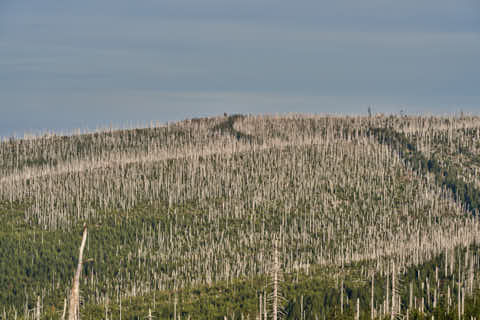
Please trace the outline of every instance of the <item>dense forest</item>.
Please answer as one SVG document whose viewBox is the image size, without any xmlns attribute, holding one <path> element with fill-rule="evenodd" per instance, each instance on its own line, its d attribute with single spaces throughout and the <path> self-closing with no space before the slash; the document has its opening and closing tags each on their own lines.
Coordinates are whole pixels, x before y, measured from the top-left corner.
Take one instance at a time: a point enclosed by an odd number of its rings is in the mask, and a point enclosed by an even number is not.
<svg viewBox="0 0 480 320">
<path fill-rule="evenodd" d="M 0 145 L 0 319 L 390 319 L 480 319 L 480 117 L 386 116 L 326 116 L 293 114 L 281 116 L 219 116 L 165 124 L 153 123 L 142 128 L 123 130 L 108 129 L 65 136 L 50 134 L 3 139 Z M 74 276 L 78 267 L 79 297 L 73 298 Z M 80 303 L 72 315 L 71 306 Z"/>
</svg>

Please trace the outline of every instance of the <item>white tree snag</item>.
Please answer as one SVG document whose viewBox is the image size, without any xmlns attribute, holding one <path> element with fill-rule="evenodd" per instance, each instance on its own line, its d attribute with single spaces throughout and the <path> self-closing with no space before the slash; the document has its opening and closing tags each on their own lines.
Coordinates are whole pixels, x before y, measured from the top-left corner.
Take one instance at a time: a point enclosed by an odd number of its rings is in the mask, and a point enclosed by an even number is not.
<svg viewBox="0 0 480 320">
<path fill-rule="evenodd" d="M 83 251 L 86 243 L 87 235 L 87 228 L 85 224 L 84 226 L 83 235 L 81 245 L 79 251 L 79 257 L 77 269 L 75 274 L 71 292 L 70 296 L 69 309 L 68 320 L 78 320 L 79 302 L 79 285 L 82 268 L 83 258 Z"/>
<path fill-rule="evenodd" d="M 355 319 L 358 320 L 360 319 L 360 307 L 359 298 L 357 298 L 356 309 L 356 315 Z"/>
<path fill-rule="evenodd" d="M 67 300 L 65 297 L 64 302 L 64 306 L 62 315 L 61 320 L 64 320 L 66 315 L 67 305 Z"/>
<path fill-rule="evenodd" d="M 372 274 L 371 289 L 371 320 L 373 320 L 375 316 L 374 311 L 375 310 L 374 307 L 374 274 Z"/>
<path fill-rule="evenodd" d="M 273 269 L 274 267 L 273 274 L 273 308 L 272 312 L 273 320 L 277 320 L 278 316 L 278 284 L 279 280 L 278 278 L 279 266 L 278 255 L 277 246 L 275 242 L 274 257 L 274 264 Z"/>
</svg>

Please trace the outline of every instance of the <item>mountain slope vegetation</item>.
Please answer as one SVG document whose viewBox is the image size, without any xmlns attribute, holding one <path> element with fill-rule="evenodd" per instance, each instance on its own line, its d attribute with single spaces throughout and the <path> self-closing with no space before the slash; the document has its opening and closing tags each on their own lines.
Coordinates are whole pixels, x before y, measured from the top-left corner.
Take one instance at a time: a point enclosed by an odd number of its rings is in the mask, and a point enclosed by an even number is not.
<svg viewBox="0 0 480 320">
<path fill-rule="evenodd" d="M 130 130 L 110 130 L 67 136 L 48 135 L 18 139 L 5 139 L 0 145 L 0 309 L 2 317 L 60 319 L 71 287 L 84 223 L 89 228 L 81 282 L 81 319 L 143 319 L 149 316 L 162 319 L 180 318 L 201 319 L 245 318 L 268 319 L 274 317 L 273 304 L 286 319 L 376 318 L 404 316 L 446 318 L 478 316 L 477 294 L 479 265 L 480 147 L 480 117 L 411 117 L 401 116 L 346 117 L 305 115 L 261 116 L 235 115 L 191 120 Z M 274 289 L 272 279 L 282 279 Z"/>
</svg>

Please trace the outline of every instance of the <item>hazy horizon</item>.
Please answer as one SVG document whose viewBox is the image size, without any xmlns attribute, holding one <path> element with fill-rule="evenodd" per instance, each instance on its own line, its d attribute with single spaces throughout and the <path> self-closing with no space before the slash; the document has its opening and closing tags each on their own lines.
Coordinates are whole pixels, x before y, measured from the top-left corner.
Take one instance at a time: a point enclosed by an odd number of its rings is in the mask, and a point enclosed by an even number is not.
<svg viewBox="0 0 480 320">
<path fill-rule="evenodd" d="M 190 118 L 238 113 L 246 114 L 303 113 L 366 114 L 369 104 L 376 113 L 399 114 L 401 110 L 409 114 L 479 114 L 480 106 L 477 79 L 480 72 L 480 4 L 473 0 L 382 1 L 378 0 L 328 2 L 307 0 L 295 3 L 283 0 L 241 1 L 145 0 L 134 2 L 119 0 L 68 2 L 55 0 L 35 1 L 3 0 L 0 4 L 0 92 L 2 99 L 0 122 L 0 137 L 45 131 L 70 132 L 75 128 L 120 127 L 157 121 L 162 123 Z"/>
</svg>

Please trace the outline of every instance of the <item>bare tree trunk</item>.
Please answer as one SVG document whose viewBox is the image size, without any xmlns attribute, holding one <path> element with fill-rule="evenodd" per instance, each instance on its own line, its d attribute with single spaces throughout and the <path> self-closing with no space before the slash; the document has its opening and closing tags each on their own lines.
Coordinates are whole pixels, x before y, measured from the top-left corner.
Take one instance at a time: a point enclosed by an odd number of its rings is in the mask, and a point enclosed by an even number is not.
<svg viewBox="0 0 480 320">
<path fill-rule="evenodd" d="M 460 279 L 458 282 L 457 303 L 458 315 L 458 319 L 461 319 L 461 293 L 460 295 L 461 290 L 460 283 Z"/>
<path fill-rule="evenodd" d="M 260 294 L 259 299 L 259 317 L 256 317 L 260 320 L 262 320 L 262 294 Z"/>
<path fill-rule="evenodd" d="M 36 318 L 36 320 L 40 320 L 41 314 L 41 309 L 40 296 L 38 296 L 37 299 L 37 303 L 35 312 Z"/>
<path fill-rule="evenodd" d="M 267 312 L 267 302 L 266 298 L 267 296 L 268 295 L 264 294 L 264 301 L 263 305 L 264 311 L 264 319 L 266 320 L 267 318 L 268 313 Z"/>
<path fill-rule="evenodd" d="M 355 319 L 358 320 L 360 319 L 360 309 L 359 298 L 357 298 L 356 311 L 356 315 Z"/>
<path fill-rule="evenodd" d="M 304 320 L 305 319 L 304 312 L 303 299 L 303 295 L 301 295 L 301 320 Z"/>
<path fill-rule="evenodd" d="M 389 273 L 387 273 L 387 277 L 386 290 L 386 303 L 385 314 L 387 314 L 390 308 L 389 298 L 389 294 L 390 286 L 389 288 L 390 280 Z"/>
<path fill-rule="evenodd" d="M 279 266 L 278 259 L 278 253 L 277 248 L 275 243 L 274 260 L 274 272 L 273 277 L 274 275 L 273 284 L 274 288 L 273 289 L 273 303 L 272 318 L 273 320 L 277 320 L 278 304 L 278 270 Z"/>
<path fill-rule="evenodd" d="M 175 291 L 174 304 L 174 319 L 177 320 L 177 314 L 176 316 L 177 312 L 176 313 L 177 305 L 177 296 Z"/>
<path fill-rule="evenodd" d="M 374 318 L 374 274 L 372 274 L 372 281 L 371 298 L 371 319 L 373 320 Z"/>
<path fill-rule="evenodd" d="M 395 305 L 396 301 L 396 286 L 395 267 L 395 263 L 393 263 L 392 270 L 392 292 L 391 299 L 392 297 L 391 307 L 391 319 L 393 320 L 395 317 L 396 309 Z"/>
<path fill-rule="evenodd" d="M 340 291 L 342 292 L 340 292 L 341 296 L 341 314 L 343 314 L 343 279 L 342 279 Z"/>
<path fill-rule="evenodd" d="M 62 315 L 61 320 L 64 320 L 66 315 L 67 304 L 67 300 L 65 297 L 64 302 L 64 307 Z"/>
<path fill-rule="evenodd" d="M 70 297 L 69 308 L 68 320 L 78 320 L 79 304 L 79 283 L 82 269 L 83 257 L 83 252 L 85 245 L 87 237 L 87 228 L 85 224 L 84 226 L 83 235 L 81 245 L 79 251 L 79 259 L 76 272 L 74 278 Z"/>
<path fill-rule="evenodd" d="M 447 311 L 449 314 L 450 310 L 451 300 L 451 296 L 450 285 L 448 286 L 447 297 Z"/>
</svg>

